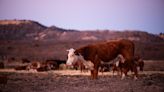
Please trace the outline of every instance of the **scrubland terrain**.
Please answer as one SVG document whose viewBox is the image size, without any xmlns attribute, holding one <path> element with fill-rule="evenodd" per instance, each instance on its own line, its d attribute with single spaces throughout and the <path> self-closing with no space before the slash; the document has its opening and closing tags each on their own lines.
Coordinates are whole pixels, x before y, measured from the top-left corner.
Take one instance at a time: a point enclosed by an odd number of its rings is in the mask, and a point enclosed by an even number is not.
<svg viewBox="0 0 164 92">
<path fill-rule="evenodd" d="M 100 71 L 99 74 L 99 78 L 96 80 L 91 80 L 90 77 L 90 72 L 82 72 L 82 73 L 78 70 L 53 70 L 45 72 L 40 72 L 21 70 L 23 71 L 17 71 L 11 68 L 5 69 L 1 69 L 0 72 L 0 76 L 6 76 L 7 78 L 7 83 L 5 84 L 0 84 L 0 91 L 3 92 L 163 92 L 164 90 L 164 62 L 162 61 L 156 61 L 148 60 L 150 61 L 145 61 L 145 65 L 144 72 L 139 72 L 139 77 L 136 81 L 132 78 L 132 74 L 129 72 L 128 77 L 127 77 L 123 80 L 121 80 L 120 76 L 116 75 L 116 73 L 113 77 L 112 72 L 104 72 L 103 75 Z"/>
</svg>

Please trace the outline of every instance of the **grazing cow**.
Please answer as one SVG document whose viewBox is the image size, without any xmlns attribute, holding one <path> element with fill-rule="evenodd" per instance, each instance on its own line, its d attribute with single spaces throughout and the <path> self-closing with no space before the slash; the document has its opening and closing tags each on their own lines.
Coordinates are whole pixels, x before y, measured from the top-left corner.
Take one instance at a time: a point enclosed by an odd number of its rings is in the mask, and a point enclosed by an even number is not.
<svg viewBox="0 0 164 92">
<path fill-rule="evenodd" d="M 101 61 L 108 62 L 114 59 L 120 54 L 125 58 L 125 61 L 122 70 L 123 74 L 122 78 L 126 75 L 129 70 L 133 71 L 135 74 L 135 79 L 138 75 L 137 69 L 133 61 L 134 53 L 134 43 L 132 41 L 126 40 L 119 40 L 117 41 L 113 41 L 101 43 L 88 45 L 75 50 L 73 49 L 67 50 L 69 51 L 68 56 L 67 63 L 65 64 L 69 65 L 73 65 L 73 63 L 78 61 L 79 57 L 80 58 L 84 61 L 82 62 L 86 62 L 90 61 L 91 63 L 91 78 L 93 79 L 97 79 L 98 73 L 98 69 L 101 64 L 100 63 Z"/>
</svg>

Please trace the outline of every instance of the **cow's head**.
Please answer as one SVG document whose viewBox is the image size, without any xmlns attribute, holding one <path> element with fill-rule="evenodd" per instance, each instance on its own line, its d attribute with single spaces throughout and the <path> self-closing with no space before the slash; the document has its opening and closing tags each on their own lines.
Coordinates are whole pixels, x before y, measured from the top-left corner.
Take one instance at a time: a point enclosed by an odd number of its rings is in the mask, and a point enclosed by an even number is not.
<svg viewBox="0 0 164 92">
<path fill-rule="evenodd" d="M 75 64 L 78 60 L 78 56 L 76 55 L 75 55 L 74 51 L 75 53 L 75 49 L 72 48 L 66 51 L 68 51 L 68 58 L 66 63 L 67 65 L 71 65 Z"/>
<path fill-rule="evenodd" d="M 86 61 L 80 53 L 75 53 L 75 50 L 72 48 L 66 51 L 70 52 L 68 54 L 68 58 L 66 64 L 68 66 L 75 66 L 76 64 L 85 65 L 83 66 L 87 69 L 93 70 L 94 66 L 94 65 L 91 61 L 87 60 Z"/>
</svg>

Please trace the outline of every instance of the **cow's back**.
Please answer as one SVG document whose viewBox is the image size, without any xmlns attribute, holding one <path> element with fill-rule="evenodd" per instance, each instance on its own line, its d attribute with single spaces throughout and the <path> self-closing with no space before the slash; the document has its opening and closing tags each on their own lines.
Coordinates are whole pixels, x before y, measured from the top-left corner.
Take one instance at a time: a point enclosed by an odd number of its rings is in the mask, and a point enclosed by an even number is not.
<svg viewBox="0 0 164 92">
<path fill-rule="evenodd" d="M 111 60 L 112 60 L 118 56 L 118 54 L 121 54 L 126 58 L 124 59 L 131 60 L 134 54 L 134 45 L 132 41 L 126 40 L 121 40 L 117 41 L 114 41 L 101 43 L 89 45 L 86 46 L 78 49 L 74 52 L 80 54 L 85 58 L 83 59 L 90 60 L 93 62 L 95 62 L 95 58 L 98 57 L 101 61 L 108 62 Z"/>
</svg>

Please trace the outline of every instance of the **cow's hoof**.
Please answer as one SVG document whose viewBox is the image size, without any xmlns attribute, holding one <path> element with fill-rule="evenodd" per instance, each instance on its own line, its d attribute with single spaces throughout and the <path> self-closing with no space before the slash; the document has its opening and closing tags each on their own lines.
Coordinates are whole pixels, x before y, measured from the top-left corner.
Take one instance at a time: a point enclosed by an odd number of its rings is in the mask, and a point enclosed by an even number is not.
<svg viewBox="0 0 164 92">
<path fill-rule="evenodd" d="M 125 74 L 123 74 L 122 73 L 121 80 L 125 79 Z"/>
<path fill-rule="evenodd" d="M 137 80 L 138 79 L 135 75 L 134 78 L 134 80 Z"/>
</svg>

